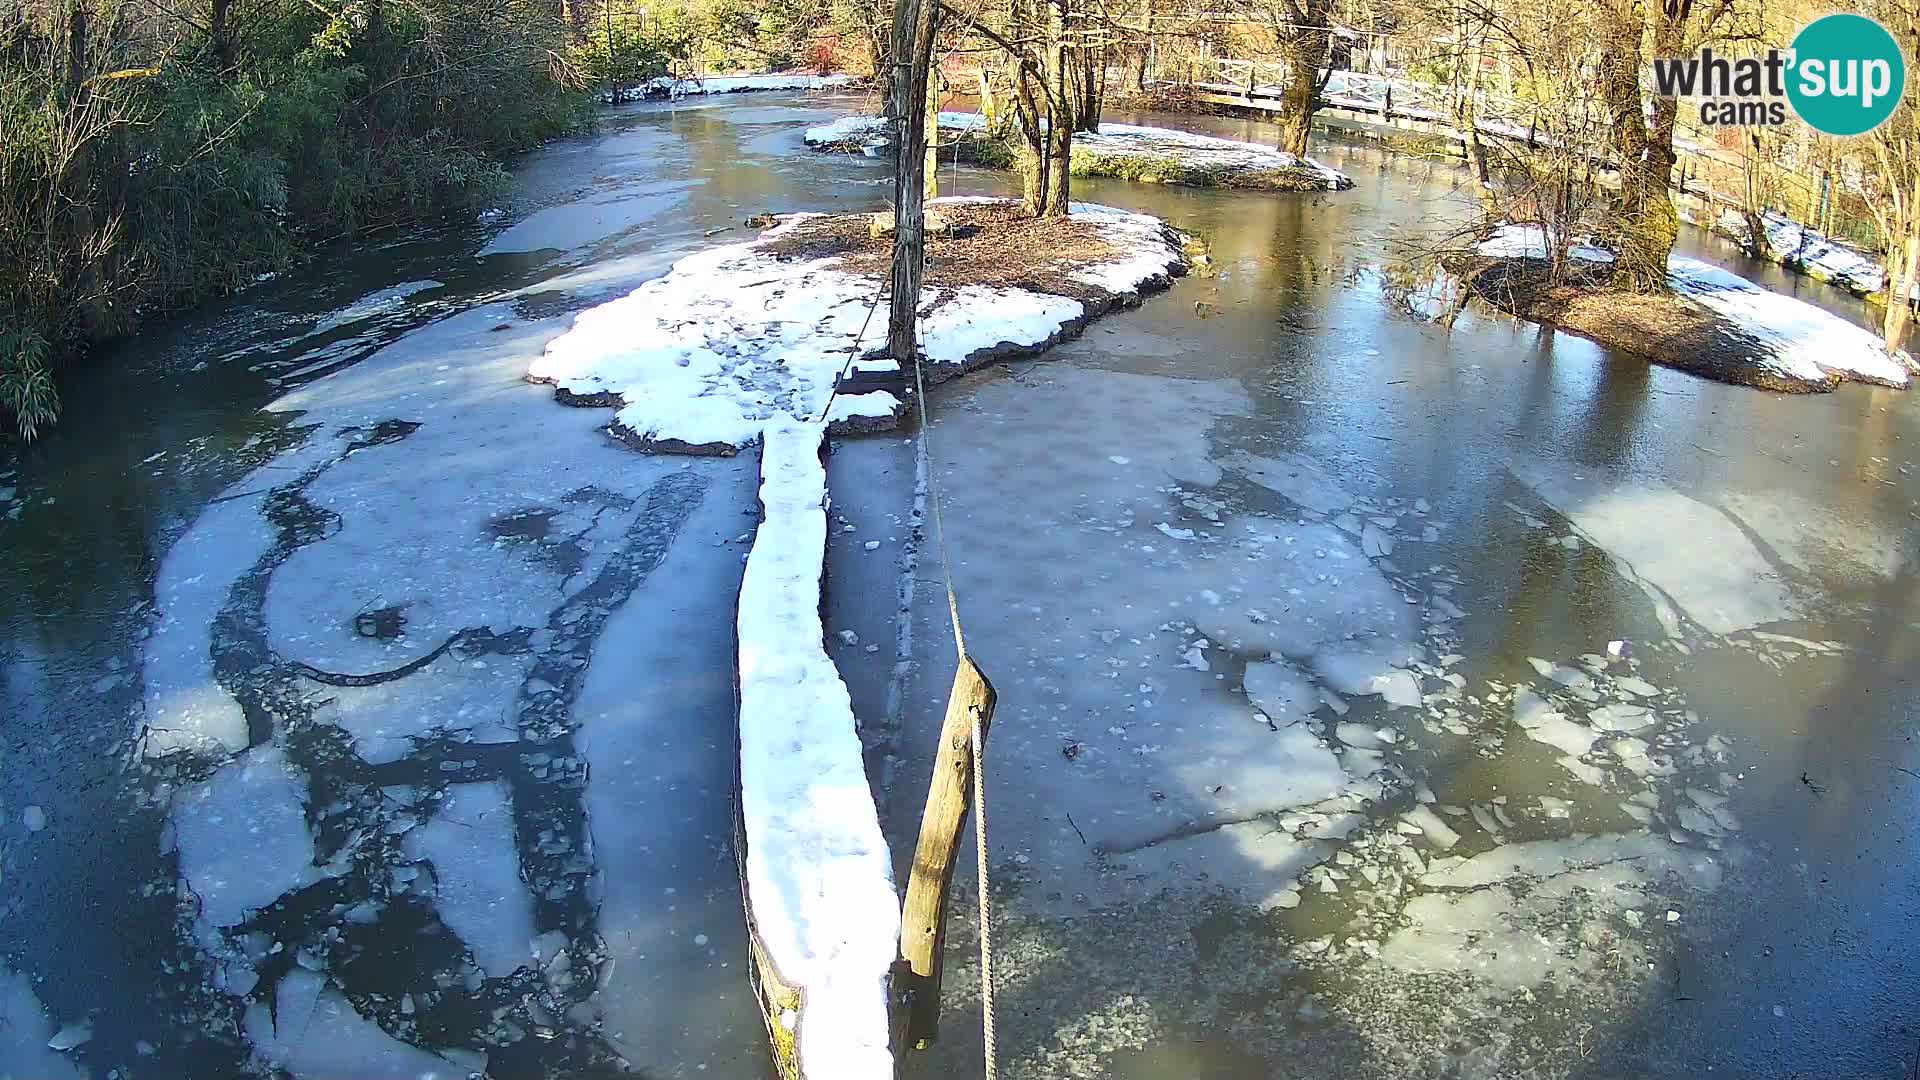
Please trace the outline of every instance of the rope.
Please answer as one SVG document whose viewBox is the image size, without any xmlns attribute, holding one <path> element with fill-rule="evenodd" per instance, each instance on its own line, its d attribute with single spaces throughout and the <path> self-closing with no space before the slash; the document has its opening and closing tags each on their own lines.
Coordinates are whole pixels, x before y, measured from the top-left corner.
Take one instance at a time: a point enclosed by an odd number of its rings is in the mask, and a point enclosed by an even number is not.
<svg viewBox="0 0 1920 1080">
<path fill-rule="evenodd" d="M 992 966 L 991 903 L 989 889 L 989 863 L 985 791 L 984 740 L 977 709 L 972 723 L 973 793 L 977 862 L 983 1044 L 986 1080 L 995 1080 L 997 1073 L 995 1014 Z"/>
<path fill-rule="evenodd" d="M 829 397 L 815 422 L 825 422 L 829 416 L 831 408 L 858 352 L 859 344 L 880 304 L 886 296 L 887 283 L 882 283 L 859 330 L 854 337 L 849 347 L 848 355 L 830 391 Z"/>
<path fill-rule="evenodd" d="M 978 709 L 971 716 L 972 793 L 978 896 L 980 969 L 984 1071 L 986 1080 L 997 1079 L 997 1045 L 993 983 L 992 916 L 989 875 L 990 858 L 988 849 L 984 740 Z M 925 387 L 922 358 L 917 354 L 914 363 L 916 393 L 921 411 L 919 434 L 921 453 L 927 464 L 928 492 L 933 514 L 935 540 L 939 553 L 958 658 L 964 662 L 967 656 L 948 549 L 945 540 L 939 485 L 930 443 L 931 418 Z"/>
</svg>

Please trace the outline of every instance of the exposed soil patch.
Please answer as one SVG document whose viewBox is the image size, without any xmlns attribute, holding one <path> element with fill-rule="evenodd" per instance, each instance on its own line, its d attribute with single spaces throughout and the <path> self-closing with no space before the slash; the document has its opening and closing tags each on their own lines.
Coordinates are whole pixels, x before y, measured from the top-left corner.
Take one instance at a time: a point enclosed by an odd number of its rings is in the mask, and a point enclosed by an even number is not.
<svg viewBox="0 0 1920 1080">
<path fill-rule="evenodd" d="M 1013 202 L 947 203 L 931 209 L 951 225 L 949 233 L 927 237 L 928 262 L 923 285 L 935 288 L 956 288 L 970 285 L 1020 289 L 1070 297 L 1087 303 L 1107 296 L 1102 289 L 1067 279 L 1072 272 L 1127 255 L 1097 224 L 1081 218 L 1030 218 Z M 885 278 L 890 269 L 893 245 L 892 235 L 873 236 L 871 214 L 849 214 L 812 218 L 761 245 L 762 251 L 781 259 L 813 259 L 839 256 L 847 272 Z"/>
<path fill-rule="evenodd" d="M 1770 347 L 1725 317 L 1681 295 L 1624 293 L 1607 288 L 1608 268 L 1596 267 L 1577 271 L 1570 282 L 1550 283 L 1545 265 L 1538 260 L 1473 258 L 1461 260 L 1451 268 L 1463 275 L 1472 294 L 1506 312 L 1588 338 L 1615 351 L 1719 381 L 1787 393 L 1816 393 L 1831 390 L 1842 381 L 1834 375 L 1824 384 L 1783 377 L 1758 361 Z"/>
</svg>

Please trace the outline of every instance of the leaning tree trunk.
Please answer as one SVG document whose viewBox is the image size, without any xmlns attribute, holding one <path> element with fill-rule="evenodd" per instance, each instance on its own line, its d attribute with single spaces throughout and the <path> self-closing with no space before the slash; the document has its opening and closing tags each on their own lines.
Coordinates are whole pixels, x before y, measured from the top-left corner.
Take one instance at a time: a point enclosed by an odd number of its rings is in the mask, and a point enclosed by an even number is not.
<svg viewBox="0 0 1920 1080">
<path fill-rule="evenodd" d="M 1034 87 L 1035 77 L 1022 66 L 1015 71 L 1015 94 L 1016 116 L 1024 143 L 1018 162 L 1022 183 L 1024 213 L 1037 218 L 1044 214 L 1048 205 L 1050 163 L 1045 122 Z"/>
<path fill-rule="evenodd" d="M 1920 214 L 1912 213 L 1917 205 L 1909 203 L 1904 241 L 1897 240 L 1889 244 L 1887 287 L 1887 307 L 1882 328 L 1885 345 L 1890 350 L 1902 348 L 1910 325 L 1916 282 L 1920 280 Z M 1914 194 L 1920 197 L 1920 189 Z"/>
</svg>

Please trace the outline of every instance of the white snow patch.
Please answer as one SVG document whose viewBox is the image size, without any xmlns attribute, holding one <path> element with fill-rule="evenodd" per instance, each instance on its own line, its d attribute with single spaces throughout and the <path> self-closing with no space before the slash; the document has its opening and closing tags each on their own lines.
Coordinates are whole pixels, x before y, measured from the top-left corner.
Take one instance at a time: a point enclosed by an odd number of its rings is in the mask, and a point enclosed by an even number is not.
<svg viewBox="0 0 1920 1080">
<path fill-rule="evenodd" d="M 743 576 L 738 605 L 740 771 L 748 902 L 755 927 L 780 978 L 801 989 L 805 1003 L 797 1034 L 802 1074 L 814 1077 L 890 1077 L 893 1067 L 888 1041 L 886 977 L 898 949 L 899 909 L 891 877 L 891 863 L 869 787 L 847 689 L 823 647 L 820 596 L 827 527 L 821 426 L 786 421 L 765 426 L 760 496 L 764 515 Z"/>
<path fill-rule="evenodd" d="M 1350 177 L 1313 159 L 1295 156 L 1270 146 L 1193 133 L 1176 129 L 1122 124 L 1101 124 L 1095 132 L 1076 132 L 1073 138 L 1075 151 L 1102 157 L 1146 158 L 1172 160 L 1186 166 L 1247 172 L 1302 168 L 1317 172 L 1330 191 L 1353 186 Z M 804 136 L 806 143 L 817 148 L 857 147 L 868 154 L 889 147 L 892 138 L 883 117 L 850 116 L 807 129 Z M 941 112 L 937 126 L 944 131 L 975 131 L 985 128 L 985 118 L 977 113 Z"/>
<path fill-rule="evenodd" d="M 1701 261 L 1677 255 L 1669 258 L 1669 281 L 1675 291 L 1728 318 L 1771 350 L 1760 361 L 1783 376 L 1809 382 L 1825 382 L 1830 375 L 1899 388 L 1907 387 L 1910 375 L 1902 362 L 1888 352 L 1878 336 L 1824 310 L 1794 298 L 1765 289 L 1740 276 Z"/>
<path fill-rule="evenodd" d="M 1494 258 L 1524 258 L 1545 259 L 1549 253 L 1545 229 L 1538 225 L 1505 224 L 1501 226 L 1475 247 L 1478 254 Z M 1576 239 L 1569 243 L 1567 254 L 1578 261 L 1611 265 L 1615 260 L 1614 254 L 1587 241 Z"/>
</svg>

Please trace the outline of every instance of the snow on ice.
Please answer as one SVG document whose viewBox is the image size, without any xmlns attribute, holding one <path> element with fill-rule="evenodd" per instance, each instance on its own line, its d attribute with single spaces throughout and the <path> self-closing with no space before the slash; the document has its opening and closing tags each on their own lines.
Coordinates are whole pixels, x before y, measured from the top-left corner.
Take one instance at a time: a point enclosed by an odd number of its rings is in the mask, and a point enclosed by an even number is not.
<svg viewBox="0 0 1920 1080">
<path fill-rule="evenodd" d="M 635 86 L 601 94 L 602 101 L 608 103 L 622 102 L 661 97 L 676 99 L 681 97 L 761 91 L 823 90 L 850 86 L 859 80 L 851 74 L 816 75 L 790 72 L 724 76 L 688 77 L 660 76 Z"/>
</svg>

